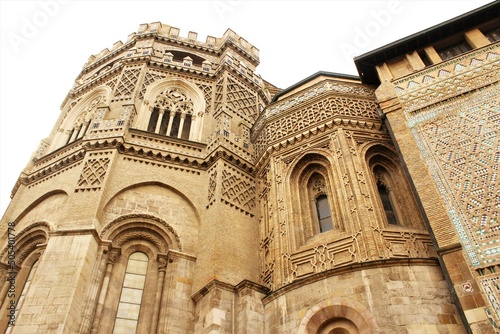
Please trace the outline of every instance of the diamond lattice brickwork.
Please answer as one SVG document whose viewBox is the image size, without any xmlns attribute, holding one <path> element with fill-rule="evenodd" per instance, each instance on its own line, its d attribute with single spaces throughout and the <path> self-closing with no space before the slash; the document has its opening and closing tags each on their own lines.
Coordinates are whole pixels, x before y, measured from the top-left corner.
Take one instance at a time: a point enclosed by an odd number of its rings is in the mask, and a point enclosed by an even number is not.
<svg viewBox="0 0 500 334">
<path fill-rule="evenodd" d="M 78 182 L 78 186 L 77 190 L 99 190 L 104 179 L 106 175 L 110 160 L 109 158 L 100 158 L 98 159 L 91 159 L 86 162 Z"/>
<path fill-rule="evenodd" d="M 138 81 L 141 70 L 140 68 L 133 68 L 125 70 L 117 87 L 114 96 L 121 98 L 130 98 L 135 89 L 136 85 Z"/>
<path fill-rule="evenodd" d="M 256 204 L 255 201 L 255 196 L 256 192 L 255 187 L 251 179 L 245 176 L 227 165 L 223 165 L 226 169 L 222 171 L 222 186 L 221 195 L 223 200 L 227 203 L 235 206 L 241 210 L 250 214 L 252 214 Z"/>
<path fill-rule="evenodd" d="M 228 85 L 227 102 L 228 106 L 234 110 L 238 114 L 243 118 L 249 121 L 255 121 L 257 114 L 257 99 L 256 95 L 246 88 L 240 83 L 236 80 L 228 76 Z"/>
<path fill-rule="evenodd" d="M 156 72 L 154 71 L 148 71 L 145 76 L 143 84 L 139 95 L 139 99 L 143 100 L 147 87 L 156 81 L 162 79 L 166 77 L 163 73 Z"/>
<path fill-rule="evenodd" d="M 442 180 L 450 192 L 450 201 L 463 222 L 468 235 L 463 237 L 471 241 L 480 257 L 483 263 L 495 261 L 500 253 L 500 226 L 499 222 L 500 200 L 500 185 L 498 181 L 498 174 L 500 158 L 500 105 L 498 87 L 493 86 L 475 94 L 485 98 L 483 103 L 478 98 L 454 104 L 454 108 L 434 110 L 434 117 L 420 126 L 421 134 L 427 145 L 430 155 L 435 160 Z"/>
</svg>

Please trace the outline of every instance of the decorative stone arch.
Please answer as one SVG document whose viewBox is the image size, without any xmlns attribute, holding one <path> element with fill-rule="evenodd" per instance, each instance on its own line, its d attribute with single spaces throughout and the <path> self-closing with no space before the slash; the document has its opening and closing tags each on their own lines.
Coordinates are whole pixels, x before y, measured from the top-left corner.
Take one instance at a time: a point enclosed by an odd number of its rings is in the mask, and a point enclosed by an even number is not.
<svg viewBox="0 0 500 334">
<path fill-rule="evenodd" d="M 165 188 L 173 192 L 182 198 L 188 205 L 190 209 L 192 209 L 198 223 L 199 223 L 200 219 L 200 214 L 196 207 L 191 200 L 184 192 L 178 189 L 182 189 L 183 186 L 184 185 L 174 179 L 167 180 L 162 180 L 166 182 L 152 181 L 148 181 L 135 183 L 127 186 L 119 190 L 105 198 L 102 202 L 105 203 L 102 207 L 104 209 L 108 206 L 111 201 L 121 194 L 127 191 L 139 188 L 145 186 L 157 186 Z M 102 218 L 101 216 L 98 218 Z"/>
<path fill-rule="evenodd" d="M 34 210 L 36 210 L 37 206 L 41 204 L 46 200 L 55 195 L 65 195 L 65 202 L 69 193 L 61 189 L 57 189 L 48 192 L 39 197 L 26 207 L 14 220 L 17 228 L 21 227 L 19 223 L 23 223 L 22 221 L 28 214 Z M 45 224 L 47 224 L 50 228 L 50 230 L 54 230 L 54 224 L 50 221 L 50 217 L 44 217 Z M 32 226 L 34 222 L 27 224 L 28 226 L 23 227 L 23 230 Z"/>
<path fill-rule="evenodd" d="M 2 283 L 0 286 L 0 302 L 2 302 L 0 310 L 0 332 L 4 332 L 7 327 L 7 315 L 9 311 L 7 307 L 7 301 L 10 303 L 14 301 L 18 310 L 21 306 L 20 299 L 26 292 L 26 285 L 28 278 L 33 276 L 35 270 L 34 265 L 40 258 L 47 243 L 51 229 L 50 225 L 45 222 L 37 222 L 28 226 L 16 233 L 14 247 L 13 249 L 14 253 L 9 253 L 10 247 L 9 239 L 0 254 L 0 280 Z M 16 292 L 13 298 L 7 298 L 9 289 L 12 281 L 7 280 L 15 271 L 15 286 Z"/>
<path fill-rule="evenodd" d="M 155 216 L 144 214 L 131 214 L 117 218 L 104 226 L 100 233 L 102 239 L 112 241 L 114 247 L 121 247 L 127 242 L 131 240 L 146 240 L 155 245 L 160 253 L 167 253 L 170 248 L 178 251 L 182 251 L 180 238 L 176 231 L 165 221 Z"/>
<path fill-rule="evenodd" d="M 49 152 L 55 150 L 82 137 L 88 129 L 91 121 L 96 117 L 97 107 L 108 106 L 110 101 L 110 97 L 112 92 L 111 88 L 107 86 L 101 86 L 94 89 L 80 100 L 76 105 L 63 114 L 66 117 L 60 121 L 60 125 L 53 139 L 49 148 Z"/>
<path fill-rule="evenodd" d="M 320 220 L 317 201 L 320 196 L 325 196 L 328 204 L 331 217 L 332 230 L 338 232 L 345 231 L 346 227 L 343 218 L 341 200 L 341 192 L 333 185 L 338 184 L 338 177 L 335 173 L 333 168 L 334 164 L 331 153 L 323 149 L 313 149 L 295 158 L 288 168 L 285 177 L 288 196 L 288 204 L 292 209 L 290 211 L 289 221 L 295 222 L 289 227 L 293 231 L 291 234 L 296 248 L 305 244 L 308 239 L 322 232 L 322 224 Z M 295 204 L 300 202 L 300 206 Z M 297 222 L 300 226 L 295 226 Z"/>
<path fill-rule="evenodd" d="M 346 297 L 334 297 L 322 301 L 310 308 L 302 319 L 297 330 L 297 334 L 328 334 L 332 333 L 353 334 L 374 334 L 379 333 L 379 327 L 373 314 L 362 304 Z"/>
<path fill-rule="evenodd" d="M 46 222 L 41 221 L 31 224 L 20 231 L 16 233 L 15 248 L 16 253 L 15 260 L 17 266 L 21 266 L 21 264 L 25 261 L 27 257 L 37 249 L 39 249 L 39 245 L 43 245 L 46 244 L 49 238 L 49 233 L 52 229 L 50 225 Z M 7 262 L 7 258 L 8 244 L 1 250 L 0 257 L 3 263 Z"/>
<path fill-rule="evenodd" d="M 168 78 L 159 80 L 148 86 L 145 93 L 143 102 L 141 106 L 134 126 L 141 130 L 147 131 L 151 116 L 155 108 L 155 102 L 158 96 L 167 90 L 171 89 L 175 90 L 189 98 L 190 102 L 192 103 L 191 122 L 190 130 L 188 139 L 194 141 L 200 141 L 202 134 L 201 130 L 204 122 L 205 101 L 204 94 L 195 84 L 180 78 Z M 162 114 L 165 110 L 161 110 Z"/>
<path fill-rule="evenodd" d="M 168 223 L 157 217 L 145 214 L 130 214 L 118 218 L 105 225 L 100 233 L 101 240 L 111 240 L 111 247 L 108 255 L 105 272 L 92 326 L 91 333 L 110 333 L 115 325 L 125 332 L 128 323 L 133 322 L 128 314 L 120 313 L 120 308 L 130 306 L 129 298 L 122 298 L 122 294 L 129 294 L 131 289 L 125 284 L 132 284 L 136 292 L 140 290 L 142 301 L 133 303 L 135 312 L 133 316 L 137 332 L 155 333 L 159 321 L 169 250 L 181 252 L 182 248 L 178 234 Z M 131 263 L 132 256 L 139 253 L 147 258 L 146 267 L 129 270 Z M 126 279 L 131 273 L 136 279 L 138 275 L 143 277 L 144 282 L 140 288 Z M 116 293 L 118 287 L 122 289 L 120 293 Z M 112 289 L 115 293 L 107 293 Z"/>
<path fill-rule="evenodd" d="M 363 147 L 362 152 L 368 170 L 367 179 L 368 184 L 372 190 L 372 197 L 374 200 L 374 206 L 379 208 L 377 212 L 381 220 L 391 224 L 409 227 L 424 228 L 423 220 L 406 174 L 394 148 L 382 143 L 374 143 Z M 396 222 L 390 222 L 392 213 Z M 394 211 L 389 213 L 388 205 Z M 382 189 L 384 194 L 380 190 Z"/>
</svg>

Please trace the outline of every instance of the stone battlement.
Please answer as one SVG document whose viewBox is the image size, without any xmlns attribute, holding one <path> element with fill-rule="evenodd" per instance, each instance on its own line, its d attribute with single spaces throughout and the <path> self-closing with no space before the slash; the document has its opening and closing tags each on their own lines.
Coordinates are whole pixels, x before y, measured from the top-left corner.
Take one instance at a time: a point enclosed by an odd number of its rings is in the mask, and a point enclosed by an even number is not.
<svg viewBox="0 0 500 334">
<path fill-rule="evenodd" d="M 195 47 L 210 50 L 215 50 L 220 49 L 223 45 L 229 41 L 239 47 L 251 57 L 258 61 L 259 57 L 259 49 L 258 49 L 243 38 L 230 29 L 226 30 L 222 37 L 218 38 L 209 35 L 204 42 L 198 40 L 198 33 L 189 31 L 187 37 L 181 37 L 179 28 L 174 27 L 158 22 L 140 24 L 138 31 L 129 35 L 125 43 L 121 41 L 114 43 L 111 49 L 107 48 L 103 50 L 99 53 L 91 56 L 86 64 L 89 65 L 101 59 L 107 55 L 112 53 L 138 37 L 149 34 L 156 34 L 168 40 L 172 40 L 194 46 Z"/>
</svg>

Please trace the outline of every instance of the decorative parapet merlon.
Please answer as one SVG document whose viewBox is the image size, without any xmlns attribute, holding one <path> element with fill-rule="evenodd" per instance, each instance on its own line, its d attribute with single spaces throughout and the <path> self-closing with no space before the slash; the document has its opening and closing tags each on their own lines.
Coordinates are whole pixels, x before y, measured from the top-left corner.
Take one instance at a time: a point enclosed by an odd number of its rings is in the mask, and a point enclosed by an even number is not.
<svg viewBox="0 0 500 334">
<path fill-rule="evenodd" d="M 204 50 L 208 52 L 217 52 L 229 45 L 233 45 L 236 50 L 247 57 L 256 66 L 259 62 L 259 50 L 229 28 L 220 39 L 212 36 L 207 36 L 206 42 L 198 41 L 196 32 L 189 32 L 187 37 L 180 37 L 180 29 L 158 22 L 154 22 L 147 24 L 141 24 L 137 32 L 129 35 L 127 41 L 124 43 L 120 41 L 116 42 L 111 49 L 106 48 L 99 53 L 90 57 L 85 67 L 92 67 L 109 59 L 126 48 L 130 48 L 133 41 L 144 36 L 157 36 L 163 39 L 177 43 L 181 43 L 187 46 Z"/>
</svg>

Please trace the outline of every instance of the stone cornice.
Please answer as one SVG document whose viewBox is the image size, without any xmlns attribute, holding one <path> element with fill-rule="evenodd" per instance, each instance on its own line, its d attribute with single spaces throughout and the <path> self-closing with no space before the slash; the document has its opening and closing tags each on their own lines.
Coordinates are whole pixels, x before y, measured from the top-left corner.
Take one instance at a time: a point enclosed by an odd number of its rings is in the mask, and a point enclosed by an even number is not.
<svg viewBox="0 0 500 334">
<path fill-rule="evenodd" d="M 207 162 L 207 168 L 210 168 L 216 162 L 221 159 L 240 170 L 241 170 L 253 176 L 255 170 L 254 168 L 254 164 L 248 160 L 244 159 L 230 151 L 222 146 L 217 146 L 214 150 L 209 153 L 206 160 Z"/>
<path fill-rule="evenodd" d="M 228 291 L 232 293 L 237 293 L 246 288 L 249 288 L 258 292 L 264 294 L 268 293 L 269 289 L 261 285 L 248 280 L 244 280 L 236 285 L 231 285 L 233 284 L 223 282 L 216 279 L 213 279 L 207 284 L 202 288 L 195 293 L 192 297 L 193 301 L 197 302 L 211 291 L 215 289 L 220 289 Z"/>
</svg>

